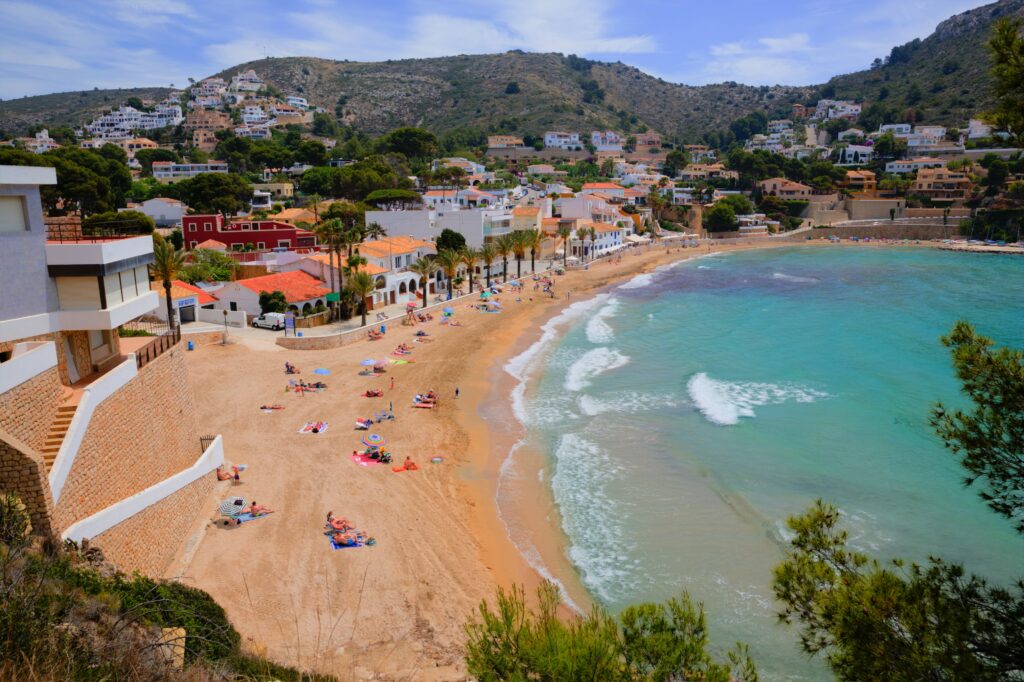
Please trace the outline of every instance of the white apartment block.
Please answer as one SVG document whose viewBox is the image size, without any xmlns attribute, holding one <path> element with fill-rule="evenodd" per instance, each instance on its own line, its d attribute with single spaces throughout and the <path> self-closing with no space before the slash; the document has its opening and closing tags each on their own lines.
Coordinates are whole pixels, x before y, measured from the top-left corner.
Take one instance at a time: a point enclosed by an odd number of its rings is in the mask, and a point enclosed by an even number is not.
<svg viewBox="0 0 1024 682">
<path fill-rule="evenodd" d="M 821 120 L 829 120 L 841 118 L 846 118 L 850 120 L 856 120 L 861 114 L 862 105 L 856 103 L 850 100 L 842 100 L 822 99 L 817 102 L 814 118 Z"/>
<path fill-rule="evenodd" d="M 132 130 L 150 130 L 179 125 L 185 120 L 180 106 L 164 104 L 156 106 L 152 112 L 143 112 L 129 106 L 122 106 L 118 109 L 95 119 L 85 127 L 93 136 L 109 139 L 121 139 L 132 137 Z"/>
<path fill-rule="evenodd" d="M 256 92 L 264 87 L 264 81 L 258 77 L 254 70 L 250 69 L 232 77 L 229 89 L 236 92 Z"/>
<path fill-rule="evenodd" d="M 945 164 L 941 159 L 926 157 L 912 159 L 898 160 L 891 161 L 886 163 L 885 169 L 886 173 L 903 174 L 915 172 L 923 168 L 943 168 Z"/>
<path fill-rule="evenodd" d="M 582 144 L 578 132 L 547 131 L 544 136 L 544 144 L 545 148 L 555 148 L 569 150 L 573 150 L 582 149 Z"/>
<path fill-rule="evenodd" d="M 246 105 L 243 110 L 241 116 L 243 122 L 247 124 L 262 123 L 269 120 L 269 116 L 265 110 L 260 106 L 254 105 Z"/>
<path fill-rule="evenodd" d="M 290 96 L 286 98 L 287 104 L 293 107 L 303 109 L 307 109 L 309 106 L 307 99 L 303 97 L 295 96 Z"/>
<path fill-rule="evenodd" d="M 153 177 L 161 182 L 172 182 L 176 180 L 191 178 L 202 173 L 228 173 L 228 163 L 221 161 L 211 161 L 207 163 L 189 163 L 161 162 L 157 161 L 152 164 Z"/>
<path fill-rule="evenodd" d="M 224 93 L 227 88 L 225 81 L 220 78 L 209 78 L 201 81 L 192 87 L 191 92 L 193 98 L 214 96 L 218 97 Z"/>
</svg>

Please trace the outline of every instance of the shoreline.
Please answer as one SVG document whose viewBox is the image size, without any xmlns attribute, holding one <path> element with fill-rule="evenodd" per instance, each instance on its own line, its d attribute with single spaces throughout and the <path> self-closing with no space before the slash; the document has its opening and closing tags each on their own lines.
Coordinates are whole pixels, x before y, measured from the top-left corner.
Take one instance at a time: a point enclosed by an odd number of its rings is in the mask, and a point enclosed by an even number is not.
<svg viewBox="0 0 1024 682">
<path fill-rule="evenodd" d="M 533 295 L 528 277 L 522 294 L 502 293 L 503 311 L 497 315 L 484 314 L 462 303 L 455 306 L 459 327 L 446 327 L 436 321 L 414 327 L 396 325 L 382 342 L 359 342 L 329 350 L 288 351 L 259 339 L 202 346 L 187 355 L 201 430 L 224 435 L 228 460 L 251 465 L 238 488 L 221 483 L 196 519 L 204 527 L 169 576 L 208 591 L 225 609 L 249 649 L 285 663 L 354 680 L 374 677 L 434 680 L 464 680 L 463 626 L 484 599 L 493 604 L 496 588 L 522 584 L 531 597 L 542 577 L 510 536 L 507 520 L 523 524 L 550 576 L 560 580 L 574 603 L 585 608 L 591 601 L 566 553 L 567 544 L 548 483 L 529 475 L 524 496 L 504 516 L 496 496 L 509 453 L 527 430 L 515 419 L 511 399 L 518 382 L 504 367 L 541 338 L 547 325 L 571 305 L 584 304 L 608 288 L 658 268 L 711 253 L 808 245 L 805 241 L 750 242 L 622 253 L 620 265 L 607 258 L 555 278 L 555 300 Z M 393 474 L 388 466 L 361 467 L 348 457 L 362 434 L 352 431 L 353 418 L 384 409 L 393 400 L 397 421 L 376 425 L 399 463 L 408 455 L 421 465 L 419 471 Z M 240 494 L 276 509 L 270 517 L 229 530 L 205 520 L 221 499 Z M 379 542 L 373 547 L 332 552 L 321 532 L 326 511 L 350 518 Z M 281 392 L 285 359 L 308 373 L 318 366 L 330 369 L 328 391 L 302 396 Z M 383 379 L 358 375 L 363 358 L 385 355 L 403 341 L 414 346 L 413 363 L 391 367 Z M 443 398 L 436 410 L 409 409 L 412 394 L 434 387 Z M 542 469 L 549 455 L 521 445 L 515 457 Z M 295 433 L 308 420 L 330 420 L 330 430 L 320 435 Z M 360 396 L 368 387 L 385 389 L 384 401 Z M 281 403 L 285 410 L 263 415 L 257 405 Z M 426 330 L 434 343 L 414 344 L 414 331 Z M 434 455 L 444 456 L 441 464 L 428 463 Z"/>
</svg>

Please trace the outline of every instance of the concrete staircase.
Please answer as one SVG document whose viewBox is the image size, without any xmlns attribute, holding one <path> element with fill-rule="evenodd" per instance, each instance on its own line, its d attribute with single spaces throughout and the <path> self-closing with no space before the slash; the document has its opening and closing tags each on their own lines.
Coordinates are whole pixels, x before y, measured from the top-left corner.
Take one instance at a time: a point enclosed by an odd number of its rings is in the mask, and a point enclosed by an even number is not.
<svg viewBox="0 0 1024 682">
<path fill-rule="evenodd" d="M 42 447 L 41 452 L 47 473 L 49 473 L 56 458 L 77 409 L 77 404 L 69 404 L 65 403 L 59 407 L 56 416 Z"/>
</svg>

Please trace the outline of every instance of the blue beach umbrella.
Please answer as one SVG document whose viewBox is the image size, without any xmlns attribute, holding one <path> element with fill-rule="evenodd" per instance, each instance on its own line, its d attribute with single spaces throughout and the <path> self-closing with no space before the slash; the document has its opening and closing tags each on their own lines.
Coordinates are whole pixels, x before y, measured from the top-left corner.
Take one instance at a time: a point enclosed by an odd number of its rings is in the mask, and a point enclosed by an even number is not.
<svg viewBox="0 0 1024 682">
<path fill-rule="evenodd" d="M 324 368 L 317 368 L 312 372 L 319 375 L 328 375 L 331 373 L 328 369 Z"/>
<path fill-rule="evenodd" d="M 375 365 L 377 361 L 373 359 L 366 359 L 361 362 L 361 366 L 371 366 Z"/>
<path fill-rule="evenodd" d="M 446 307 L 441 311 L 446 315 L 451 315 L 455 312 L 454 311 L 452 307 Z"/>
</svg>

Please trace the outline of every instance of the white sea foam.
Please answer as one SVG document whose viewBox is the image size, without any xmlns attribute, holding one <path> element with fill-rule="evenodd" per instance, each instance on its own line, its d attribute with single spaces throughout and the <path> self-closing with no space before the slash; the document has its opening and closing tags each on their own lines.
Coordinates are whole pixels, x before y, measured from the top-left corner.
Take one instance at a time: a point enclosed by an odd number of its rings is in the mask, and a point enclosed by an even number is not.
<svg viewBox="0 0 1024 682">
<path fill-rule="evenodd" d="M 537 549 L 524 533 L 513 531 L 513 525 L 503 512 L 502 500 L 504 495 L 509 493 L 508 488 L 511 482 L 522 477 L 517 469 L 518 461 L 514 454 L 525 444 L 526 440 L 520 440 L 512 447 L 500 468 L 495 494 L 495 500 L 499 517 L 506 530 L 507 536 L 527 562 L 542 578 L 555 584 L 559 589 L 563 601 L 571 608 L 582 615 L 583 611 L 571 598 L 565 588 L 564 584 L 553 575 L 547 567 Z M 538 473 L 543 481 L 543 469 Z"/>
<path fill-rule="evenodd" d="M 654 279 L 653 273 L 641 273 L 618 287 L 619 289 L 626 290 L 642 288 L 650 285 Z"/>
<path fill-rule="evenodd" d="M 590 385 L 592 379 L 606 372 L 623 366 L 629 362 L 629 357 L 605 346 L 601 346 L 586 352 L 568 370 L 564 385 L 565 389 L 571 391 L 579 391 Z"/>
<path fill-rule="evenodd" d="M 556 338 L 558 327 L 565 323 L 575 319 L 607 301 L 609 294 L 599 294 L 590 299 L 573 303 L 541 327 L 542 334 L 540 338 L 523 352 L 509 360 L 504 366 L 504 370 L 518 381 L 512 392 L 511 399 L 513 413 L 519 422 L 525 425 L 529 422 L 529 414 L 526 406 L 525 397 L 527 379 L 532 364 L 540 355 Z"/>
<path fill-rule="evenodd" d="M 615 596 L 611 591 L 618 585 L 625 585 L 635 568 L 629 557 L 631 553 L 624 532 L 623 512 L 618 503 L 607 494 L 607 484 L 618 475 L 619 470 L 607 453 L 594 443 L 574 433 L 567 433 L 561 437 L 555 452 L 555 472 L 551 479 L 552 490 L 562 518 L 564 529 L 570 539 L 569 557 L 580 570 L 584 584 L 601 599 L 611 601 Z"/>
<path fill-rule="evenodd" d="M 751 382 L 731 382 L 712 379 L 703 371 L 691 377 L 688 383 L 688 393 L 694 404 L 710 422 L 721 425 L 733 425 L 738 423 L 741 417 L 751 418 L 755 417 L 755 407 L 792 401 L 806 403 L 828 397 L 827 393 L 794 384 L 778 384 Z"/>
<path fill-rule="evenodd" d="M 614 340 L 614 331 L 607 320 L 615 316 L 619 309 L 620 305 L 618 299 L 611 297 L 608 301 L 588 322 L 585 330 L 588 340 L 592 343 L 596 344 L 609 343 Z"/>
<path fill-rule="evenodd" d="M 816 278 L 796 276 L 778 272 L 774 272 L 771 278 L 775 279 L 797 283 L 817 283 L 820 281 Z"/>
<path fill-rule="evenodd" d="M 580 412 L 586 416 L 597 416 L 602 414 L 611 413 L 633 414 L 661 407 L 675 407 L 678 403 L 671 395 L 664 395 L 645 394 L 636 392 L 622 392 L 615 394 L 615 399 L 604 399 L 584 394 L 579 396 L 577 403 Z"/>
</svg>

